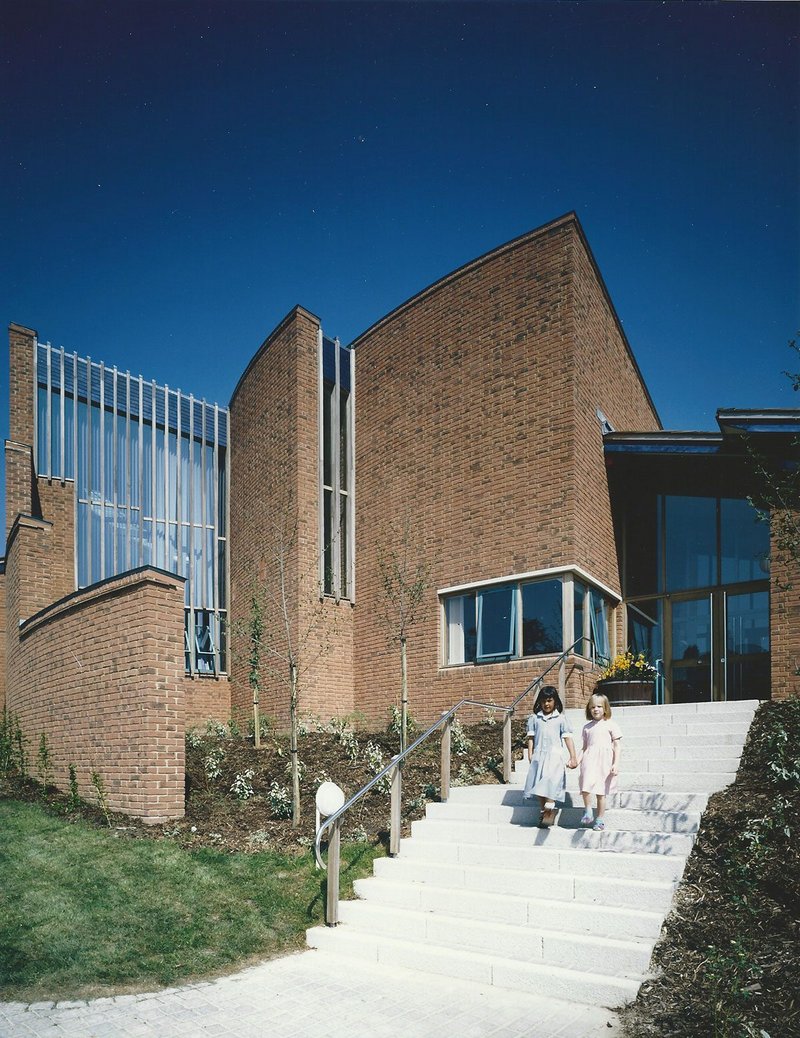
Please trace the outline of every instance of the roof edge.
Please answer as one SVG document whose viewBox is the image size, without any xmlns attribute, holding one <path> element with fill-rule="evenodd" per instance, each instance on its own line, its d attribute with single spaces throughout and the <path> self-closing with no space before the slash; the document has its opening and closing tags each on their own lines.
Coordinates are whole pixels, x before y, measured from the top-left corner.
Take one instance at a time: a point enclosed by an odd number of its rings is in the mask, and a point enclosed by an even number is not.
<svg viewBox="0 0 800 1038">
<path fill-rule="evenodd" d="M 401 303 L 376 321 L 349 343 L 349 348 L 355 349 L 359 343 L 387 322 L 436 291 L 470 271 L 501 255 L 518 247 L 559 227 L 574 223 L 579 226 L 577 214 L 572 210 L 561 216 L 502 244 L 493 248 L 444 275 Z"/>
<path fill-rule="evenodd" d="M 251 358 L 238 380 L 227 405 L 230 410 L 239 391 L 248 374 L 276 336 L 297 316 L 302 316 L 312 321 L 321 329 L 321 319 L 309 310 L 297 303 L 282 319 L 267 336 Z"/>
</svg>

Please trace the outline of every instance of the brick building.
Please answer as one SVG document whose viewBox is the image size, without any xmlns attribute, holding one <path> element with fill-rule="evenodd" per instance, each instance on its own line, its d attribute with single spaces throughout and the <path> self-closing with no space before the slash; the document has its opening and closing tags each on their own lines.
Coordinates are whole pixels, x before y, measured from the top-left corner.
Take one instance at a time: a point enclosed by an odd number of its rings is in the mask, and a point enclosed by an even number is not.
<svg viewBox="0 0 800 1038">
<path fill-rule="evenodd" d="M 746 499 L 752 491 L 744 439 L 787 457 L 800 427 L 799 412 L 720 412 L 714 433 L 665 433 L 577 218 L 571 213 L 478 258 L 424 290 L 369 328 L 346 348 L 324 334 L 318 317 L 298 306 L 271 332 L 242 375 L 226 409 L 40 343 L 36 332 L 13 324 L 10 330 L 11 430 L 6 446 L 7 549 L 0 579 L 0 656 L 5 702 L 33 741 L 46 731 L 61 784 L 74 763 L 85 793 L 92 769 L 104 775 L 111 806 L 155 820 L 182 814 L 183 737 L 186 727 L 212 717 L 251 716 L 252 624 L 259 615 L 264 630 L 258 663 L 262 711 L 284 724 L 288 712 L 289 648 L 298 662 L 301 714 L 354 715 L 383 726 L 399 693 L 399 653 L 391 639 L 380 563 L 393 553 L 424 563 L 428 583 L 409 640 L 409 694 L 413 715 L 427 721 L 465 695 L 505 704 L 566 649 L 566 661 L 554 673 L 569 706 L 584 701 L 605 659 L 630 645 L 659 661 L 666 701 L 786 696 L 800 652 L 797 594 L 770 583 L 768 533 Z"/>
</svg>

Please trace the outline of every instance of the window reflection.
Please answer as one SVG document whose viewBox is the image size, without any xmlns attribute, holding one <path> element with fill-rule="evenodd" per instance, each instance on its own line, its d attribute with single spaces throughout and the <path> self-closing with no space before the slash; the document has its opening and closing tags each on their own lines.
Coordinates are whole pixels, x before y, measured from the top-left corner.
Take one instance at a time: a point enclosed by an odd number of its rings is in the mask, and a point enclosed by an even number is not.
<svg viewBox="0 0 800 1038">
<path fill-rule="evenodd" d="M 670 591 L 714 585 L 717 581 L 716 537 L 716 498 L 666 496 L 665 501 L 666 541 L 666 590 Z"/>
</svg>

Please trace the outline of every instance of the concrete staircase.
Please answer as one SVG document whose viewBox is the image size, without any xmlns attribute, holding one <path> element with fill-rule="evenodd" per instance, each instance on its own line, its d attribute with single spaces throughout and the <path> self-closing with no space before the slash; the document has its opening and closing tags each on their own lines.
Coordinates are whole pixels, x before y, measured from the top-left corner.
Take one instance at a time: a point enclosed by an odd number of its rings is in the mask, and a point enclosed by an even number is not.
<svg viewBox="0 0 800 1038">
<path fill-rule="evenodd" d="M 307 932 L 309 946 L 330 953 L 569 1000 L 613 1007 L 635 998 L 694 840 L 709 794 L 732 782 L 757 701 L 733 703 L 618 708 L 613 714 L 623 733 L 620 791 L 608 799 L 605 833 L 581 828 L 582 805 L 576 772 L 568 772 L 568 799 L 552 829 L 538 829 L 539 810 L 521 798 L 527 765 L 518 761 L 511 784 L 452 788 L 449 802 L 429 804 L 425 819 L 412 823 L 412 837 L 401 841 L 399 857 L 376 860 L 373 877 L 356 882 L 357 901 L 341 902 L 338 928 L 317 927 Z M 581 711 L 567 711 L 578 745 L 585 718 Z"/>
</svg>

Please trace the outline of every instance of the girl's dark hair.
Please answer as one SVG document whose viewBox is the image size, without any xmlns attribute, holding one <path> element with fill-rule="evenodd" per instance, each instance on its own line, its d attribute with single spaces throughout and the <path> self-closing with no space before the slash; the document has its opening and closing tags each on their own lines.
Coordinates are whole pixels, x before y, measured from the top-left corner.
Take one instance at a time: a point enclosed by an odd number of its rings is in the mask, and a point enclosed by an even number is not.
<svg viewBox="0 0 800 1038">
<path fill-rule="evenodd" d="M 557 689 L 553 686 L 548 685 L 541 688 L 534 703 L 533 712 L 535 713 L 540 710 L 542 698 L 554 698 L 556 707 L 560 713 L 563 713 L 563 706 Z"/>
</svg>

